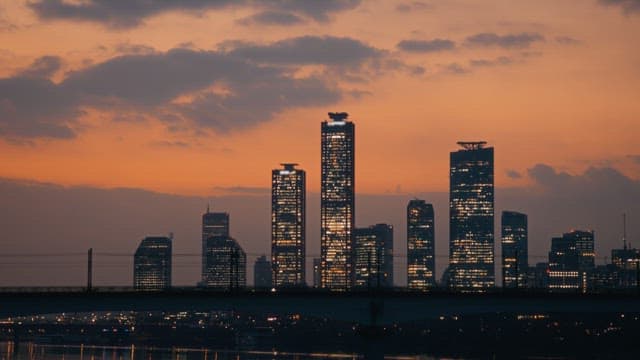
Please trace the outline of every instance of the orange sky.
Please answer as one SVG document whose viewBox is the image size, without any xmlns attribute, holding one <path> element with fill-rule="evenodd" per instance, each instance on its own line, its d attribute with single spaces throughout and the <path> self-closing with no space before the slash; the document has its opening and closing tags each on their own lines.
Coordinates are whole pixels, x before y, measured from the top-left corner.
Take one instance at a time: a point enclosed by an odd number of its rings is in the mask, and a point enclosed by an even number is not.
<svg viewBox="0 0 640 360">
<path fill-rule="evenodd" d="M 61 57 L 63 67 L 49 77 L 58 85 L 73 71 L 80 72 L 125 54 L 126 45 L 146 45 L 160 54 L 186 43 L 197 51 L 216 51 L 221 44 L 235 39 L 262 45 L 302 36 L 329 36 L 354 39 L 380 51 L 382 58 L 402 65 L 361 73 L 363 81 L 348 81 L 329 64 L 296 66 L 292 78 L 321 73 L 323 81 L 343 91 L 343 99 L 330 104 L 283 107 L 271 119 L 225 132 L 187 120 L 188 131 L 172 132 L 153 112 L 140 108 L 98 108 L 82 103 L 83 115 L 69 120 L 76 136 L 70 139 L 18 136 L 0 131 L 0 177 L 30 179 L 68 185 L 92 185 L 102 187 L 136 187 L 172 193 L 206 195 L 224 193 L 227 187 L 269 187 L 271 169 L 283 162 L 296 162 L 308 172 L 308 188 L 313 192 L 319 189 L 320 123 L 329 111 L 347 111 L 356 125 L 356 179 L 358 191 L 367 193 L 445 191 L 448 185 L 448 154 L 459 140 L 486 140 L 496 148 L 496 182 L 498 186 L 527 186 L 526 170 L 539 162 L 576 174 L 591 166 L 611 166 L 636 179 L 640 177 L 640 163 L 630 156 L 640 155 L 640 49 L 636 42 L 640 29 L 640 13 L 594 0 L 564 2 L 550 1 L 471 0 L 408 2 L 372 0 L 344 10 L 330 13 L 327 21 L 317 21 L 309 17 L 295 26 L 244 24 L 240 20 L 263 10 L 247 5 L 193 12 L 171 10 L 141 19 L 139 26 L 115 28 L 95 21 L 44 19 L 18 1 L 0 0 L 0 78 L 11 79 L 42 55 Z M 471 44 L 465 39 L 481 32 L 500 36 L 538 34 L 542 40 L 512 46 Z M 419 53 L 399 50 L 397 43 L 406 40 L 448 39 L 456 43 L 453 49 Z M 2 107 L 11 105 L 0 89 L 0 123 L 13 121 Z M 124 113 L 143 115 L 146 120 L 117 122 L 113 118 Z M 489 66 L 473 66 L 471 61 L 500 59 L 509 60 Z M 522 174 L 522 179 L 506 176 L 508 169 Z M 413 74 L 407 69 L 422 66 L 425 73 Z M 363 96 L 348 95 L 351 90 L 365 91 Z M 406 12 L 397 8 L 398 4 L 407 4 Z"/>
</svg>

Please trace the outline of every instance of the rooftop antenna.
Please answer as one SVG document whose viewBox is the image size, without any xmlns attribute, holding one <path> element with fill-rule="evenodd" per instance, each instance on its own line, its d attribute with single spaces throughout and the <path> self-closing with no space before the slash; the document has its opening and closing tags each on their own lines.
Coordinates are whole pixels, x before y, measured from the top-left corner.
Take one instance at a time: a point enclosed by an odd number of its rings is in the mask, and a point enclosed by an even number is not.
<svg viewBox="0 0 640 360">
<path fill-rule="evenodd" d="M 627 250 L 626 235 L 626 213 L 623 213 L 623 246 L 624 250 Z"/>
</svg>

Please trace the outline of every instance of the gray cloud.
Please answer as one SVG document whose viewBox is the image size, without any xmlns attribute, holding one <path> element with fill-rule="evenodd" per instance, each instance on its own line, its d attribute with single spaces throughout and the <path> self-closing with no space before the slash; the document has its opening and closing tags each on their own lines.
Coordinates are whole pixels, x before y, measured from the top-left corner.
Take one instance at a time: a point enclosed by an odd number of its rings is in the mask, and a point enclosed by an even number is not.
<svg viewBox="0 0 640 360">
<path fill-rule="evenodd" d="M 241 19 L 237 21 L 239 24 L 246 25 L 273 25 L 288 26 L 297 25 L 304 22 L 304 19 L 294 14 L 287 12 L 273 11 L 267 10 L 265 11 L 259 12 L 249 17 Z"/>
<path fill-rule="evenodd" d="M 342 65 L 358 64 L 374 58 L 379 58 L 385 53 L 358 40 L 346 37 L 321 36 L 302 36 L 265 45 L 240 42 L 230 43 L 234 48 L 228 52 L 232 55 L 242 57 L 255 62 L 271 64 L 309 64 Z"/>
<path fill-rule="evenodd" d="M 458 63 L 451 63 L 443 66 L 444 71 L 452 74 L 456 74 L 460 75 L 464 74 L 469 73 L 469 70 L 465 68 L 461 65 Z"/>
<path fill-rule="evenodd" d="M 599 0 L 600 3 L 606 5 L 620 6 L 624 12 L 628 14 L 638 12 L 640 12 L 640 0 Z"/>
<path fill-rule="evenodd" d="M 155 52 L 155 48 L 142 44 L 120 43 L 115 46 L 115 51 L 119 53 L 128 54 L 150 54 Z M 178 46 L 184 48 L 188 46 Z M 180 45 L 185 45 L 184 43 Z"/>
<path fill-rule="evenodd" d="M 20 75 L 25 77 L 44 78 L 48 78 L 55 74 L 62 66 L 62 61 L 60 57 L 54 56 L 42 56 L 33 61 L 33 63 L 26 69 L 21 72 Z"/>
<path fill-rule="evenodd" d="M 579 40 L 568 36 L 559 36 L 555 37 L 555 39 L 556 42 L 562 45 L 579 45 L 583 43 Z"/>
<path fill-rule="evenodd" d="M 500 35 L 493 33 L 479 33 L 474 35 L 473 35 L 466 38 L 466 44 L 473 46 L 497 46 L 505 48 L 528 48 L 532 43 L 546 40 L 543 36 L 537 33 L 524 33 Z"/>
<path fill-rule="evenodd" d="M 189 143 L 182 141 L 158 140 L 156 141 L 149 142 L 149 145 L 153 147 L 170 148 L 188 148 L 192 146 Z"/>
<path fill-rule="evenodd" d="M 431 40 L 402 40 L 397 44 L 397 48 L 409 52 L 415 52 L 422 53 L 435 52 L 454 49 L 455 47 L 455 42 L 447 39 L 435 39 Z"/>
<path fill-rule="evenodd" d="M 365 78 L 387 71 L 405 70 L 414 72 L 418 69 L 389 58 L 387 53 L 351 38 L 320 37 L 306 36 L 279 41 L 268 45 L 234 43 L 233 48 L 211 51 L 177 48 L 164 52 L 157 52 L 142 46 L 125 44 L 122 50 L 132 52 L 66 74 L 66 78 L 57 84 L 41 77 L 56 71 L 59 65 L 55 57 L 46 57 L 38 60 L 28 69 L 11 77 L 0 79 L 0 136 L 7 138 L 51 137 L 56 138 L 69 138 L 75 135 L 74 126 L 84 107 L 109 110 L 116 108 L 121 114 L 136 113 L 154 116 L 165 122 L 170 129 L 182 129 L 193 127 L 223 132 L 248 127 L 273 118 L 277 113 L 289 108 L 323 106 L 338 102 L 345 94 L 341 89 L 330 83 L 337 73 Z M 323 65 L 327 70 L 326 74 L 311 75 L 301 78 L 292 76 L 298 66 L 306 64 Z M 180 95 L 188 95 L 189 101 L 173 102 Z M 120 115 L 119 120 L 126 121 L 133 117 Z"/>
<path fill-rule="evenodd" d="M 517 171 L 512 169 L 508 169 L 506 172 L 506 174 L 509 178 L 516 179 L 522 178 L 522 174 L 519 174 L 521 173 Z"/>
<path fill-rule="evenodd" d="M 640 164 L 640 155 L 627 155 L 628 159 L 629 158 L 634 162 L 638 164 Z"/>
<path fill-rule="evenodd" d="M 515 62 L 514 61 L 511 57 L 503 56 L 501 56 L 494 59 L 474 59 L 470 60 L 469 64 L 472 66 L 477 67 L 489 67 L 501 65 L 509 65 Z"/>
<path fill-rule="evenodd" d="M 396 6 L 396 11 L 406 13 L 416 11 L 421 11 L 430 10 L 434 7 L 430 4 L 425 2 L 416 1 L 412 1 L 414 2 L 407 2 L 401 3 Z"/>
<path fill-rule="evenodd" d="M 28 4 L 30 8 L 42 19 L 49 20 L 71 20 L 95 22 L 114 28 L 126 28 L 140 25 L 146 18 L 166 12 L 173 11 L 182 11 L 198 15 L 205 11 L 230 8 L 251 6 L 259 9 L 283 12 L 291 12 L 321 22 L 328 22 L 330 14 L 355 8 L 360 4 L 361 0 L 299 0 L 295 1 L 287 0 L 169 0 L 158 1 L 138 0 L 91 0 L 73 3 L 62 0 L 40 0 Z"/>
</svg>

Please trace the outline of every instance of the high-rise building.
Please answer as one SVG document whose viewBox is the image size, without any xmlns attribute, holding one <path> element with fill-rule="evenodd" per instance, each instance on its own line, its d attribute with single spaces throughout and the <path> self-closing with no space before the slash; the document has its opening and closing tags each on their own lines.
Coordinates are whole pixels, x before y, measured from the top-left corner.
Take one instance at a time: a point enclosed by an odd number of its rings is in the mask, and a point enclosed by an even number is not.
<svg viewBox="0 0 640 360">
<path fill-rule="evenodd" d="M 275 287 L 305 286 L 305 224 L 306 220 L 305 213 L 305 171 L 294 167 L 298 164 L 282 164 L 284 169 L 273 169 L 272 174 L 272 188 L 271 237 L 272 241 L 271 256 L 271 261 L 273 265 L 273 283 Z"/>
<path fill-rule="evenodd" d="M 503 287 L 508 288 L 519 288 L 524 287 L 526 280 L 528 268 L 528 222 L 527 215 L 518 212 L 510 211 L 502 211 L 501 220 L 502 267 Z"/>
<path fill-rule="evenodd" d="M 352 255 L 353 247 L 353 232 L 355 221 L 355 130 L 353 122 L 347 121 L 348 113 L 329 113 L 330 121 L 323 121 L 321 127 L 321 257 L 322 261 L 321 274 L 321 287 L 336 290 L 346 290 L 352 287 L 354 276 Z"/>
<path fill-rule="evenodd" d="M 140 290 L 159 290 L 171 288 L 172 259 L 172 239 L 169 237 L 147 237 L 142 240 L 135 253 L 134 258 L 134 288 Z"/>
<path fill-rule="evenodd" d="M 266 256 L 262 255 L 255 260 L 254 267 L 254 287 L 260 289 L 268 289 L 272 288 L 272 268 L 271 261 L 267 260 Z"/>
<path fill-rule="evenodd" d="M 393 287 L 393 226 L 385 224 L 377 224 L 366 228 L 355 228 L 354 234 L 355 287 L 366 288 Z"/>
<path fill-rule="evenodd" d="M 407 208 L 407 279 L 409 289 L 422 290 L 427 290 L 435 285 L 435 233 L 434 210 L 432 204 L 428 204 L 423 200 L 414 199 L 409 201 Z"/>
<path fill-rule="evenodd" d="M 450 249 L 449 253 L 450 285 L 454 290 L 471 291 L 482 291 L 495 285 L 494 255 L 494 148 L 485 146 L 487 142 L 457 142 L 463 149 L 450 153 L 450 196 L 449 200 L 450 216 Z"/>
<path fill-rule="evenodd" d="M 207 252 L 206 245 L 207 239 L 213 236 L 230 236 L 229 227 L 229 214 L 220 212 L 210 212 L 208 205 L 206 213 L 202 215 L 202 263 L 201 278 L 203 283 L 206 283 L 206 275 L 208 271 L 206 267 L 206 256 Z"/>
<path fill-rule="evenodd" d="M 595 269 L 594 235 L 593 231 L 574 231 L 566 233 L 561 237 L 552 238 L 551 250 L 549 253 L 549 262 L 548 287 L 553 290 L 573 290 L 580 289 L 585 292 L 588 287 L 589 275 Z"/>
<path fill-rule="evenodd" d="M 321 286 L 321 258 L 313 258 L 313 287 L 316 288 L 320 288 Z"/>
<path fill-rule="evenodd" d="M 246 286 L 246 254 L 236 240 L 228 236 L 212 236 L 207 239 L 206 244 L 206 266 L 207 272 L 205 277 L 204 286 L 215 288 L 228 289 L 234 289 L 241 288 Z"/>
</svg>

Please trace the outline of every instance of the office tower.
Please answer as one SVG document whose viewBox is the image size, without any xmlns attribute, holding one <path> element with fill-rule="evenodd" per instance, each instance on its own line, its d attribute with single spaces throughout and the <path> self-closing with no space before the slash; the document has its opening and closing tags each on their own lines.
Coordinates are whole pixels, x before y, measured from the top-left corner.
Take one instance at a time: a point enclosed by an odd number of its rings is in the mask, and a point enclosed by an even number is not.
<svg viewBox="0 0 640 360">
<path fill-rule="evenodd" d="M 206 273 L 204 285 L 208 287 L 227 289 L 234 289 L 241 288 L 246 286 L 246 254 L 236 240 L 228 236 L 212 236 L 207 239 L 206 244 L 207 253 L 206 254 L 206 265 L 207 273 Z"/>
<path fill-rule="evenodd" d="M 207 272 L 206 265 L 206 253 L 207 255 L 206 243 L 207 239 L 213 236 L 229 236 L 229 213 L 211 212 L 208 205 L 207 210 L 205 214 L 202 215 L 202 263 L 201 278 L 203 283 L 206 283 L 206 276 Z"/>
<path fill-rule="evenodd" d="M 273 265 L 272 279 L 275 287 L 305 286 L 305 224 L 306 220 L 305 213 L 305 171 L 294 167 L 298 164 L 282 164 L 284 169 L 273 169 L 272 174 L 272 192 L 271 231 L 272 246 L 271 251 L 271 261 Z"/>
<path fill-rule="evenodd" d="M 254 267 L 254 287 L 260 289 L 268 289 L 272 288 L 272 268 L 271 261 L 267 260 L 266 256 L 262 255 L 255 260 Z"/>
<path fill-rule="evenodd" d="M 330 121 L 323 121 L 321 127 L 321 262 L 321 287 L 336 290 L 346 290 L 352 286 L 354 273 L 352 256 L 353 244 L 353 230 L 355 222 L 355 189 L 354 174 L 355 128 L 353 122 L 347 121 L 348 113 L 329 113 Z"/>
<path fill-rule="evenodd" d="M 524 287 L 528 266 L 528 222 L 527 215 L 518 212 L 508 211 L 503 211 L 501 218 L 502 265 L 503 287 L 508 288 L 519 288 Z"/>
<path fill-rule="evenodd" d="M 313 287 L 316 288 L 320 288 L 321 286 L 321 258 L 313 258 Z"/>
<path fill-rule="evenodd" d="M 355 287 L 366 288 L 393 287 L 393 226 L 385 224 L 377 224 L 366 228 L 355 228 L 354 234 Z"/>
<path fill-rule="evenodd" d="M 490 147 L 485 147 L 486 142 L 457 142 L 463 149 L 450 153 L 450 244 L 449 259 L 451 275 L 450 285 L 454 290 L 471 291 L 481 291 L 494 286 L 494 149 Z"/>
<path fill-rule="evenodd" d="M 428 204 L 423 200 L 414 199 L 409 201 L 407 208 L 407 279 L 409 288 L 417 290 L 427 290 L 435 285 L 435 233 L 434 210 L 432 204 Z"/>
<path fill-rule="evenodd" d="M 134 288 L 138 290 L 156 290 L 169 289 L 171 285 L 172 259 L 172 238 L 168 237 L 146 237 L 141 242 L 134 255 Z"/>
<path fill-rule="evenodd" d="M 561 237 L 552 238 L 551 250 L 549 253 L 549 264 L 548 285 L 550 289 L 557 290 L 563 290 L 580 289 L 585 292 L 588 287 L 588 282 L 589 274 L 595 269 L 594 234 L 592 231 L 574 231 L 566 233 Z"/>
</svg>

